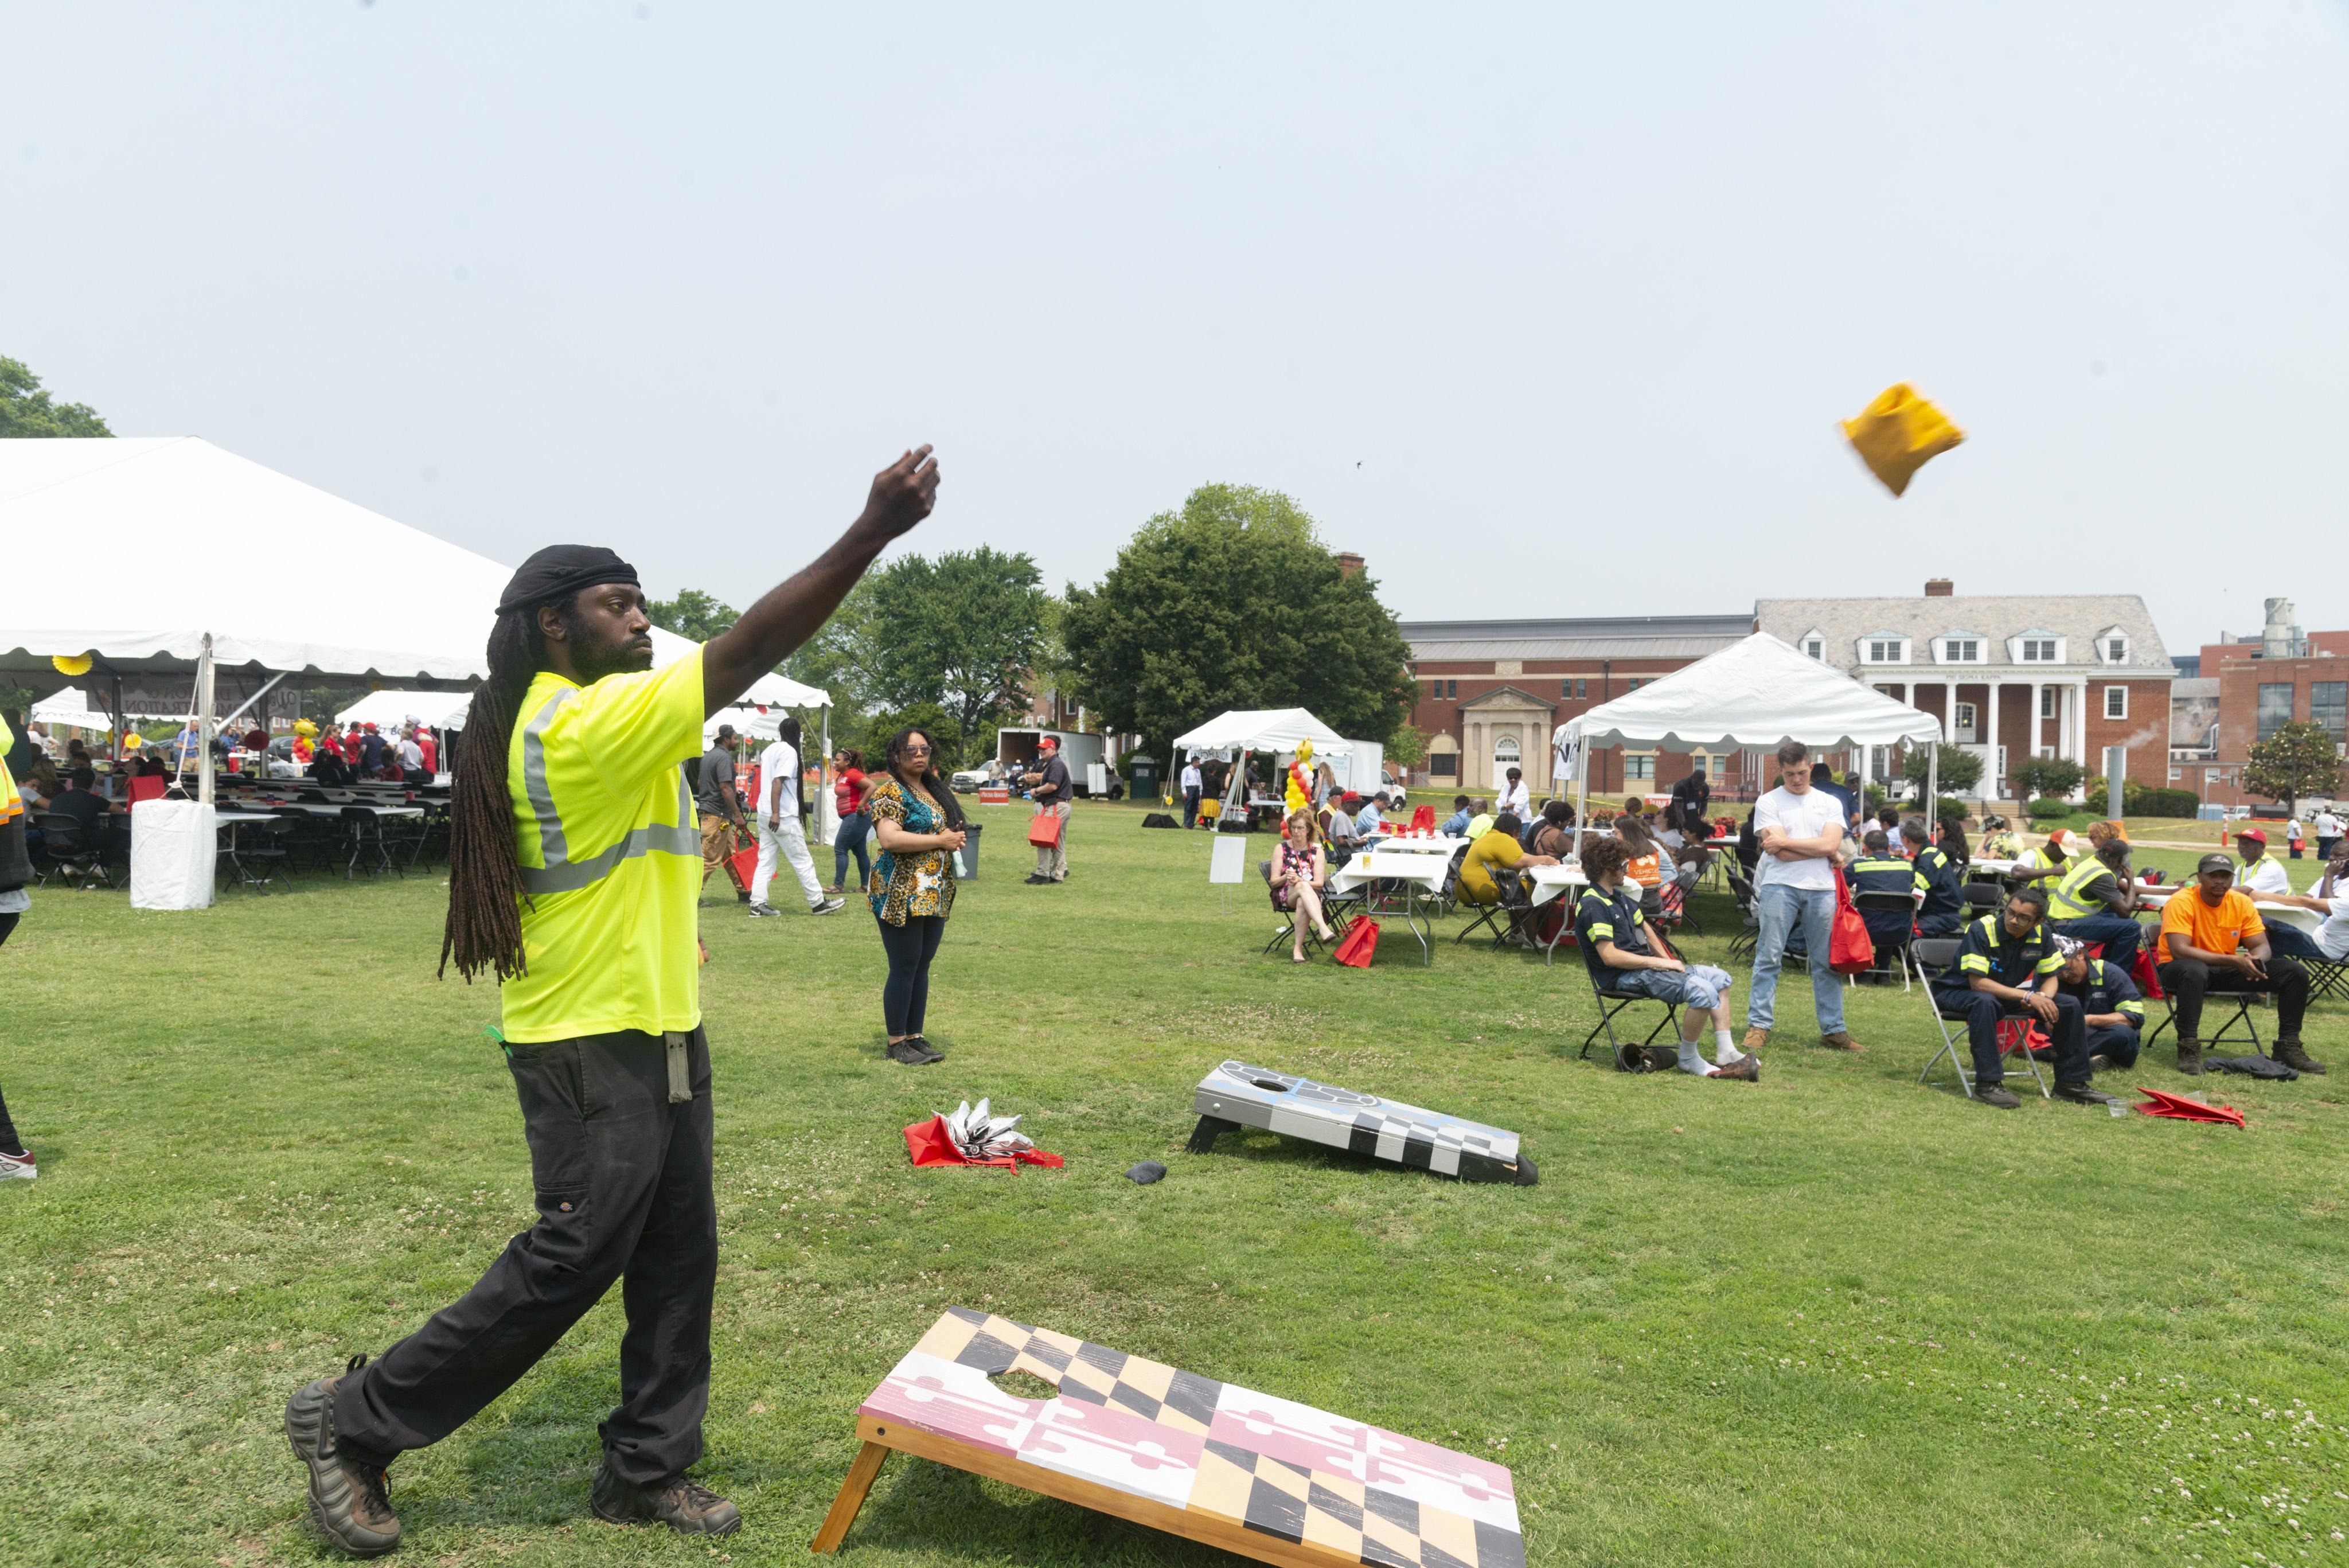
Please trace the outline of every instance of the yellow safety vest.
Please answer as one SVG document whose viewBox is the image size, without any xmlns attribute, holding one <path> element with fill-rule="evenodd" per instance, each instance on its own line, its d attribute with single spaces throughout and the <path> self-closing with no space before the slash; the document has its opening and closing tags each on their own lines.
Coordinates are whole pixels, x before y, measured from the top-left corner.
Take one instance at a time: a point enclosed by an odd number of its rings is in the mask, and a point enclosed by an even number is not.
<svg viewBox="0 0 2349 1568">
<path fill-rule="evenodd" d="M 520 915 L 527 970 L 502 987 L 503 1033 L 511 1043 L 537 1043 L 626 1031 L 658 1033 L 690 1031 L 699 1024 L 698 924 L 702 856 L 697 818 L 681 764 L 700 752 L 705 708 L 699 651 L 660 670 L 609 676 L 583 687 L 550 671 L 536 675 L 519 710 L 507 764 L 524 896 Z"/>
<path fill-rule="evenodd" d="M 2057 882 L 2051 895 L 2049 919 L 2061 920 L 2088 917 L 2105 912 L 2102 903 L 2092 904 L 2082 896 L 2085 886 L 2108 870 L 2099 859 L 2088 855 L 2071 864 Z"/>
</svg>

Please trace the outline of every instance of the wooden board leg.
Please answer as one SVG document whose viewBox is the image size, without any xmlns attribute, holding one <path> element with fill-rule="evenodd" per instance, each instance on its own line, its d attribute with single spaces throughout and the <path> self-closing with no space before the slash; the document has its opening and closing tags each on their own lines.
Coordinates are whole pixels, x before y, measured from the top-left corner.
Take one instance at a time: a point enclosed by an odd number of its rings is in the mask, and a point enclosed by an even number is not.
<svg viewBox="0 0 2349 1568">
<path fill-rule="evenodd" d="M 824 1553 L 835 1551 L 844 1540 L 891 1449 L 880 1443 L 865 1441 L 852 1464 L 842 1487 L 810 1547 L 812 1553 Z"/>
</svg>

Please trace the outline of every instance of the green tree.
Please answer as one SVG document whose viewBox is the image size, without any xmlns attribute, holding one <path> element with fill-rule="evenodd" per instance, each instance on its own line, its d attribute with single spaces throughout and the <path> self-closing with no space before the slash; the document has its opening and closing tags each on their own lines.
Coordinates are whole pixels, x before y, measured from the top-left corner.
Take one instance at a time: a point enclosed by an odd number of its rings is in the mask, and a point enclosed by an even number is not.
<svg viewBox="0 0 2349 1568">
<path fill-rule="evenodd" d="M 702 644 L 730 628 L 739 618 L 737 610 L 698 589 L 684 588 L 673 599 L 647 601 L 647 611 L 652 624 Z"/>
<path fill-rule="evenodd" d="M 1398 724 L 1383 743 L 1384 758 L 1406 769 L 1421 768 L 1426 761 L 1429 736 L 1408 722 Z"/>
<path fill-rule="evenodd" d="M 880 653 L 873 630 L 875 615 L 875 580 L 870 574 L 854 587 L 820 629 L 785 660 L 781 672 L 796 680 L 825 691 L 833 698 L 834 740 L 843 740 L 857 728 L 863 717 L 881 705 L 878 696 Z"/>
<path fill-rule="evenodd" d="M 873 713 L 863 722 L 861 744 L 868 771 L 878 772 L 886 768 L 886 744 L 898 732 L 915 727 L 927 733 L 935 749 L 932 763 L 943 776 L 962 766 L 963 734 L 954 716 L 935 701 L 923 701 Z"/>
<path fill-rule="evenodd" d="M 2029 758 L 2010 767 L 2009 777 L 2020 798 L 2064 798 L 2081 784 L 2085 774 L 2082 764 L 2075 761 L 2058 758 Z"/>
<path fill-rule="evenodd" d="M 1006 554 L 983 545 L 975 550 L 946 553 L 933 561 L 916 554 L 899 556 L 872 575 L 871 612 L 864 628 L 877 700 L 895 710 L 933 702 L 953 719 L 957 739 L 1021 706 L 1031 674 L 1047 650 L 1046 623 L 1050 598 L 1034 561 L 1024 553 Z"/>
<path fill-rule="evenodd" d="M 1938 784 L 1945 790 L 1961 794 L 1973 790 L 1982 778 L 1984 765 L 1979 754 L 1951 744 L 1941 743 L 1938 744 Z M 1934 753 L 1924 746 L 1910 746 L 1906 752 L 1902 767 L 1902 778 L 1918 786 L 1918 798 L 1921 803 L 1928 780 L 1928 766 L 1933 763 Z"/>
<path fill-rule="evenodd" d="M 1097 587 L 1070 587 L 1061 629 L 1075 694 L 1115 732 L 1139 732 L 1161 755 L 1174 735 L 1224 709 L 1304 707 L 1341 734 L 1384 742 L 1407 718 L 1415 689 L 1405 670 L 1409 649 L 1367 573 L 1347 576 L 1316 535 L 1311 518 L 1286 495 L 1248 486 L 1214 483 L 1193 492 L 1179 512 L 1161 513 L 1142 526 Z"/>
<path fill-rule="evenodd" d="M 2244 787 L 2284 805 L 2287 810 L 2296 810 L 2298 799 L 2304 794 L 2332 794 L 2338 789 L 2342 763 L 2333 738 L 2323 727 L 2305 721 L 2285 723 L 2267 739 L 2254 743 L 2247 754 L 2242 777 Z"/>
<path fill-rule="evenodd" d="M 42 386 L 39 378 L 23 362 L 0 355 L 0 439 L 72 437 L 109 437 L 112 433 L 101 417 L 87 405 L 76 403 L 57 404 Z"/>
</svg>

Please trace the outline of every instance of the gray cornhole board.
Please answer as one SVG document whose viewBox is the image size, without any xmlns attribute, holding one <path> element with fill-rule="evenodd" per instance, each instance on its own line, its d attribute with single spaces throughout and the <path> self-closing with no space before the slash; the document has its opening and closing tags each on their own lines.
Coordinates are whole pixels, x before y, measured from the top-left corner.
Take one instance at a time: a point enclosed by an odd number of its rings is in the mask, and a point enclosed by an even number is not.
<svg viewBox="0 0 2349 1568">
<path fill-rule="evenodd" d="M 1520 1153 L 1518 1134 L 1452 1116 L 1229 1059 L 1202 1078 L 1194 1099 L 1201 1118 L 1187 1146 L 1192 1153 L 1208 1153 L 1221 1132 L 1253 1127 L 1464 1180 L 1532 1185 L 1538 1179 L 1536 1166 Z"/>
</svg>

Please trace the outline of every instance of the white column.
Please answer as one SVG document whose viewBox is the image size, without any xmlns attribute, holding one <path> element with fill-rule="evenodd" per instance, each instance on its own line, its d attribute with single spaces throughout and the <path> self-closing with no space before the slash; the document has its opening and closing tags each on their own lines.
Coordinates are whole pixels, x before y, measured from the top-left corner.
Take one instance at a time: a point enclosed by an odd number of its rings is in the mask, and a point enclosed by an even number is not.
<svg viewBox="0 0 2349 1568">
<path fill-rule="evenodd" d="M 2043 723 L 2042 710 L 2044 700 L 2042 694 L 2044 683 L 2034 679 L 2027 685 L 2030 694 L 2029 706 L 2030 722 L 2026 744 L 2026 756 L 2036 759 L 2040 749 Z"/>
<path fill-rule="evenodd" d="M 1988 743 L 1984 771 L 1985 798 L 1996 798 L 2000 789 L 1998 760 L 2001 708 L 2000 704 L 2001 682 L 1994 677 L 1988 681 L 1988 730 L 1985 738 Z"/>
<path fill-rule="evenodd" d="M 2088 706 L 2090 699 L 2089 679 L 2083 675 L 2075 689 L 2074 717 L 2075 756 L 2088 775 L 2095 775 L 2101 773 L 2100 760 L 2090 758 L 2086 743 Z"/>
</svg>

